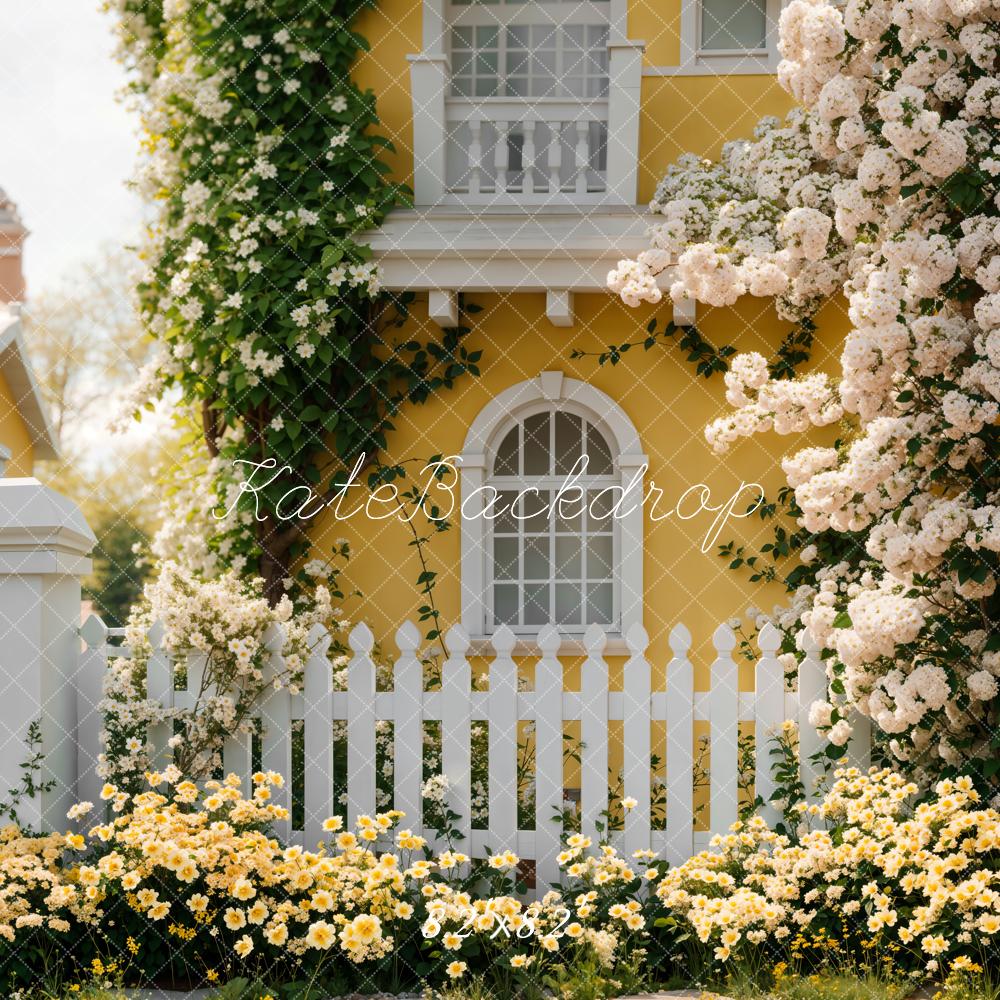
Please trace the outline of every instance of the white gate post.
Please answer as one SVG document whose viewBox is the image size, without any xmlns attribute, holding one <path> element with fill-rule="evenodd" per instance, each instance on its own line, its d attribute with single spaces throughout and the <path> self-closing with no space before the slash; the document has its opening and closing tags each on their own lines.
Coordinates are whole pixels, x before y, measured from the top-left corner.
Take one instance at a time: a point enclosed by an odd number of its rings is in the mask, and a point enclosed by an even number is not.
<svg viewBox="0 0 1000 1000">
<path fill-rule="evenodd" d="M 81 578 L 91 570 L 90 554 L 96 539 L 76 504 L 32 478 L 0 479 L 0 800 L 21 783 L 21 764 L 27 756 L 25 740 L 30 723 L 40 720 L 43 758 L 38 783 L 55 782 L 53 790 L 19 804 L 18 813 L 21 823 L 36 830 L 65 830 L 66 812 L 75 799 L 77 746 L 76 676 L 82 643 L 79 637 Z"/>
</svg>

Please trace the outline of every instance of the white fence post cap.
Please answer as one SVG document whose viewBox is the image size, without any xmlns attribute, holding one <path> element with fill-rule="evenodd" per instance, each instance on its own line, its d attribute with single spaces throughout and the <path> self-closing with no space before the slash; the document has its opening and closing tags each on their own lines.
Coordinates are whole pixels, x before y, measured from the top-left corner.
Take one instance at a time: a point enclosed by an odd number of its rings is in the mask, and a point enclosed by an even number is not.
<svg viewBox="0 0 1000 1000">
<path fill-rule="evenodd" d="M 97 540 L 77 504 L 32 477 L 0 479 L 0 573 L 48 573 L 82 575 L 90 571 L 89 555 Z"/>
</svg>

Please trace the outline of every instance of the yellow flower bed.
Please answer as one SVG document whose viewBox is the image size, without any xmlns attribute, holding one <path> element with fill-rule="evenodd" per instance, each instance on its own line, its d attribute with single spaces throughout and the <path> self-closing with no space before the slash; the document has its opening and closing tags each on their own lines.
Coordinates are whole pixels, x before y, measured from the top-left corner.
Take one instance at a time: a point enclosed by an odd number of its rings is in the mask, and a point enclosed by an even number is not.
<svg viewBox="0 0 1000 1000">
<path fill-rule="evenodd" d="M 868 774 L 851 769 L 837 771 L 835 783 L 821 804 L 802 808 L 807 817 L 823 826 L 804 833 L 796 844 L 772 832 L 759 817 L 735 826 L 727 835 L 714 837 L 711 848 L 668 872 L 655 889 L 665 909 L 687 918 L 702 943 L 714 945 L 714 958 L 724 962 L 743 939 L 756 946 L 768 940 L 788 942 L 793 959 L 809 946 L 835 950 L 848 939 L 857 939 L 861 946 L 880 947 L 890 955 L 905 950 L 922 957 L 927 972 L 936 972 L 943 957 L 967 962 L 968 953 L 987 947 L 1000 928 L 1000 874 L 997 869 L 1000 840 L 1000 814 L 992 808 L 978 808 L 979 796 L 968 777 L 938 783 L 935 797 L 910 810 L 905 807 L 918 788 L 889 769 Z"/>
<path fill-rule="evenodd" d="M 73 874 L 61 870 L 60 863 L 66 847 L 66 838 L 59 835 L 26 838 L 15 825 L 9 825 L 0 831 L 0 938 L 14 942 L 17 930 L 44 926 L 59 933 L 70 929 L 70 918 L 88 919 L 93 903 L 69 881 Z"/>
<path fill-rule="evenodd" d="M 1000 926 L 1000 813 L 984 807 L 968 779 L 941 782 L 934 797 L 911 809 L 916 787 L 892 772 L 840 771 L 823 804 L 803 809 L 806 829 L 794 844 L 755 818 L 714 839 L 711 849 L 670 870 L 646 850 L 628 858 L 579 834 L 568 835 L 561 857 L 564 887 L 533 901 L 515 892 L 519 859 L 509 851 L 487 859 L 469 879 L 470 858 L 453 849 L 431 857 L 421 836 L 400 827 L 398 811 L 360 818 L 354 830 L 345 830 L 336 816 L 324 823 L 330 840 L 313 850 L 281 844 L 268 830 L 288 812 L 271 800 L 281 775 L 255 774 L 253 794 L 245 799 L 235 777 L 196 785 L 169 771 L 148 776 L 151 788 L 133 797 L 108 784 L 102 794 L 107 818 L 81 833 L 26 839 L 9 827 L 0 838 L 0 936 L 16 945 L 23 930 L 42 927 L 63 935 L 78 925 L 114 937 L 102 924 L 117 903 L 181 948 L 209 937 L 226 973 L 245 963 L 315 974 L 327 962 L 347 969 L 399 960 L 433 978 L 458 978 L 487 961 L 513 982 L 586 954 L 609 970 L 640 958 L 655 976 L 669 973 L 680 951 L 711 964 L 765 954 L 774 966 L 775 948 L 792 965 L 806 966 L 839 951 L 874 955 L 900 969 L 923 974 L 953 970 L 984 959 Z M 85 802 L 70 812 L 78 821 L 94 810 Z"/>
</svg>

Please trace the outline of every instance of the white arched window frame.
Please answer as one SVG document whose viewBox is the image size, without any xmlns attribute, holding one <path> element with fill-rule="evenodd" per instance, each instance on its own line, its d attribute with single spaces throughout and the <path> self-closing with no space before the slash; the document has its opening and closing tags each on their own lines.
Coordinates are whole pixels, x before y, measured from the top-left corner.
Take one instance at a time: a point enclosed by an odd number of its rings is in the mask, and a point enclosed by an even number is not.
<svg viewBox="0 0 1000 1000">
<path fill-rule="evenodd" d="M 611 485 L 632 486 L 618 516 L 612 519 L 613 542 L 612 591 L 613 611 L 610 621 L 603 625 L 608 635 L 608 653 L 627 653 L 622 637 L 633 623 L 642 624 L 643 600 L 643 526 L 644 468 L 647 463 L 635 427 L 616 401 L 590 384 L 564 376 L 562 372 L 543 372 L 537 377 L 510 387 L 490 401 L 472 423 L 459 459 L 461 504 L 461 580 L 462 622 L 475 644 L 487 641 L 494 630 L 493 583 L 494 524 L 482 515 L 492 493 L 487 487 L 517 489 L 518 480 L 504 475 L 491 482 L 497 449 L 512 427 L 530 415 L 545 412 L 568 412 L 592 424 L 606 442 L 613 463 L 610 475 L 598 477 L 586 485 L 601 489 Z M 525 624 L 523 620 L 513 626 L 521 653 L 535 651 L 534 636 L 541 624 Z M 583 625 L 562 625 L 565 652 L 582 651 Z M 540 485 L 534 477 L 522 485 Z M 566 477 L 557 475 L 554 481 L 563 482 Z"/>
</svg>

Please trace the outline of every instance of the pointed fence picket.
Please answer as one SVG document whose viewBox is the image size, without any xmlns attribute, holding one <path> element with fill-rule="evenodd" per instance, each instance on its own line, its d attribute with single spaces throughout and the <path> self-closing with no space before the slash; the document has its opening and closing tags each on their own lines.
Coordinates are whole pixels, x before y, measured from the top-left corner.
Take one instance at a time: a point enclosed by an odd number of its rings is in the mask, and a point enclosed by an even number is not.
<svg viewBox="0 0 1000 1000">
<path fill-rule="evenodd" d="M 334 698 L 331 681 L 332 667 L 326 655 L 331 641 L 328 633 L 318 624 L 314 624 L 308 636 L 309 654 L 304 670 L 303 686 L 304 808 L 304 844 L 311 847 L 324 838 L 323 821 L 335 813 L 334 788 L 335 777 L 334 716 Z"/>
<path fill-rule="evenodd" d="M 673 656 L 667 668 L 666 686 L 666 802 L 667 828 L 665 840 L 666 858 L 671 864 L 678 864 L 693 855 L 694 811 L 692 790 L 694 777 L 694 689 L 693 668 L 688 658 L 691 641 L 690 631 L 682 624 L 677 624 L 670 633 L 669 642 Z"/>
<path fill-rule="evenodd" d="M 776 654 L 781 642 L 780 632 L 771 624 L 767 622 L 758 635 L 758 643 L 761 654 L 755 670 L 755 794 L 764 802 L 759 812 L 771 826 L 779 820 L 779 813 L 771 801 L 775 791 L 775 785 L 771 747 L 767 745 L 768 737 L 780 730 L 785 718 L 785 682 L 784 669 Z"/>
<path fill-rule="evenodd" d="M 96 770 L 102 750 L 100 736 L 103 725 L 103 713 L 100 707 L 103 696 L 103 683 L 109 656 L 108 638 L 109 630 L 102 620 L 92 613 L 80 629 L 80 635 L 85 645 L 80 661 L 77 685 L 77 781 L 76 797 L 78 801 L 98 802 L 102 781 Z"/>
<path fill-rule="evenodd" d="M 646 630 L 636 625 L 624 636 L 628 652 L 621 691 L 610 690 L 605 631 L 592 625 L 584 635 L 579 691 L 566 691 L 559 652 L 564 637 L 551 624 L 539 632 L 533 689 L 521 683 L 513 631 L 504 626 L 492 638 L 494 656 L 485 666 L 485 684 L 474 686 L 469 637 L 459 624 L 449 629 L 438 689 L 426 690 L 418 627 L 406 621 L 394 636 L 399 654 L 390 668 L 391 690 L 377 690 L 373 633 L 362 623 L 350 632 L 346 691 L 335 689 L 326 630 L 314 625 L 298 694 L 281 655 L 285 632 L 275 625 L 265 634 L 267 687 L 258 709 L 261 767 L 283 774 L 286 784 L 272 790 L 273 800 L 290 811 L 274 832 L 283 840 L 313 846 L 325 837 L 323 822 L 329 816 L 344 813 L 349 824 L 380 809 L 376 731 L 379 723 L 391 723 L 392 779 L 380 793 L 406 814 L 402 825 L 444 847 L 437 830 L 426 828 L 424 795 L 426 723 L 440 727 L 442 773 L 447 776 L 446 806 L 454 815 L 455 847 L 473 856 L 510 850 L 534 862 L 539 893 L 558 879 L 562 829 L 557 817 L 566 807 L 565 749 L 567 724 L 579 724 L 579 814 L 581 831 L 597 840 L 610 812 L 620 811 L 621 803 L 609 800 L 610 725 L 621 723 L 621 797 L 634 801 L 613 839 L 624 851 L 651 850 L 672 863 L 680 863 L 708 842 L 708 832 L 698 830 L 695 796 L 696 725 L 707 725 L 709 733 L 708 812 L 711 830 L 724 831 L 739 814 L 739 726 L 752 724 L 755 741 L 755 791 L 767 820 L 777 820 L 769 741 L 787 718 L 799 721 L 800 776 L 809 795 L 815 792 L 818 769 L 813 757 L 827 745 L 807 722 L 811 702 L 827 697 L 825 668 L 814 643 L 805 636 L 796 690 L 789 690 L 779 652 L 780 634 L 769 624 L 759 632 L 754 691 L 740 692 L 735 634 L 724 624 L 712 636 L 711 689 L 695 690 L 690 632 L 680 623 L 670 632 L 664 689 L 654 690 Z M 95 801 L 101 788 L 92 768 L 101 750 L 99 701 L 109 661 L 130 654 L 94 615 L 79 631 L 83 640 L 77 689 L 79 794 Z M 167 708 L 186 709 L 214 693 L 202 654 L 176 659 L 162 649 L 163 627 L 155 623 L 148 633 L 147 695 Z M 472 825 L 472 726 L 487 723 L 488 829 Z M 518 762 L 524 723 L 531 724 L 534 756 L 534 829 L 519 829 Z M 250 791 L 254 741 L 248 733 L 225 741 L 222 765 Z M 655 756 L 665 761 L 665 824 L 654 823 L 650 760 Z M 151 728 L 147 736 L 157 768 L 171 761 L 172 721 Z M 854 764 L 866 766 L 868 732 L 860 724 L 846 753 Z M 337 775 L 335 730 L 347 726 L 346 769 Z M 300 729 L 303 766 L 293 781 L 293 742 Z M 177 682 L 183 664 L 186 683 Z"/>
</svg>

